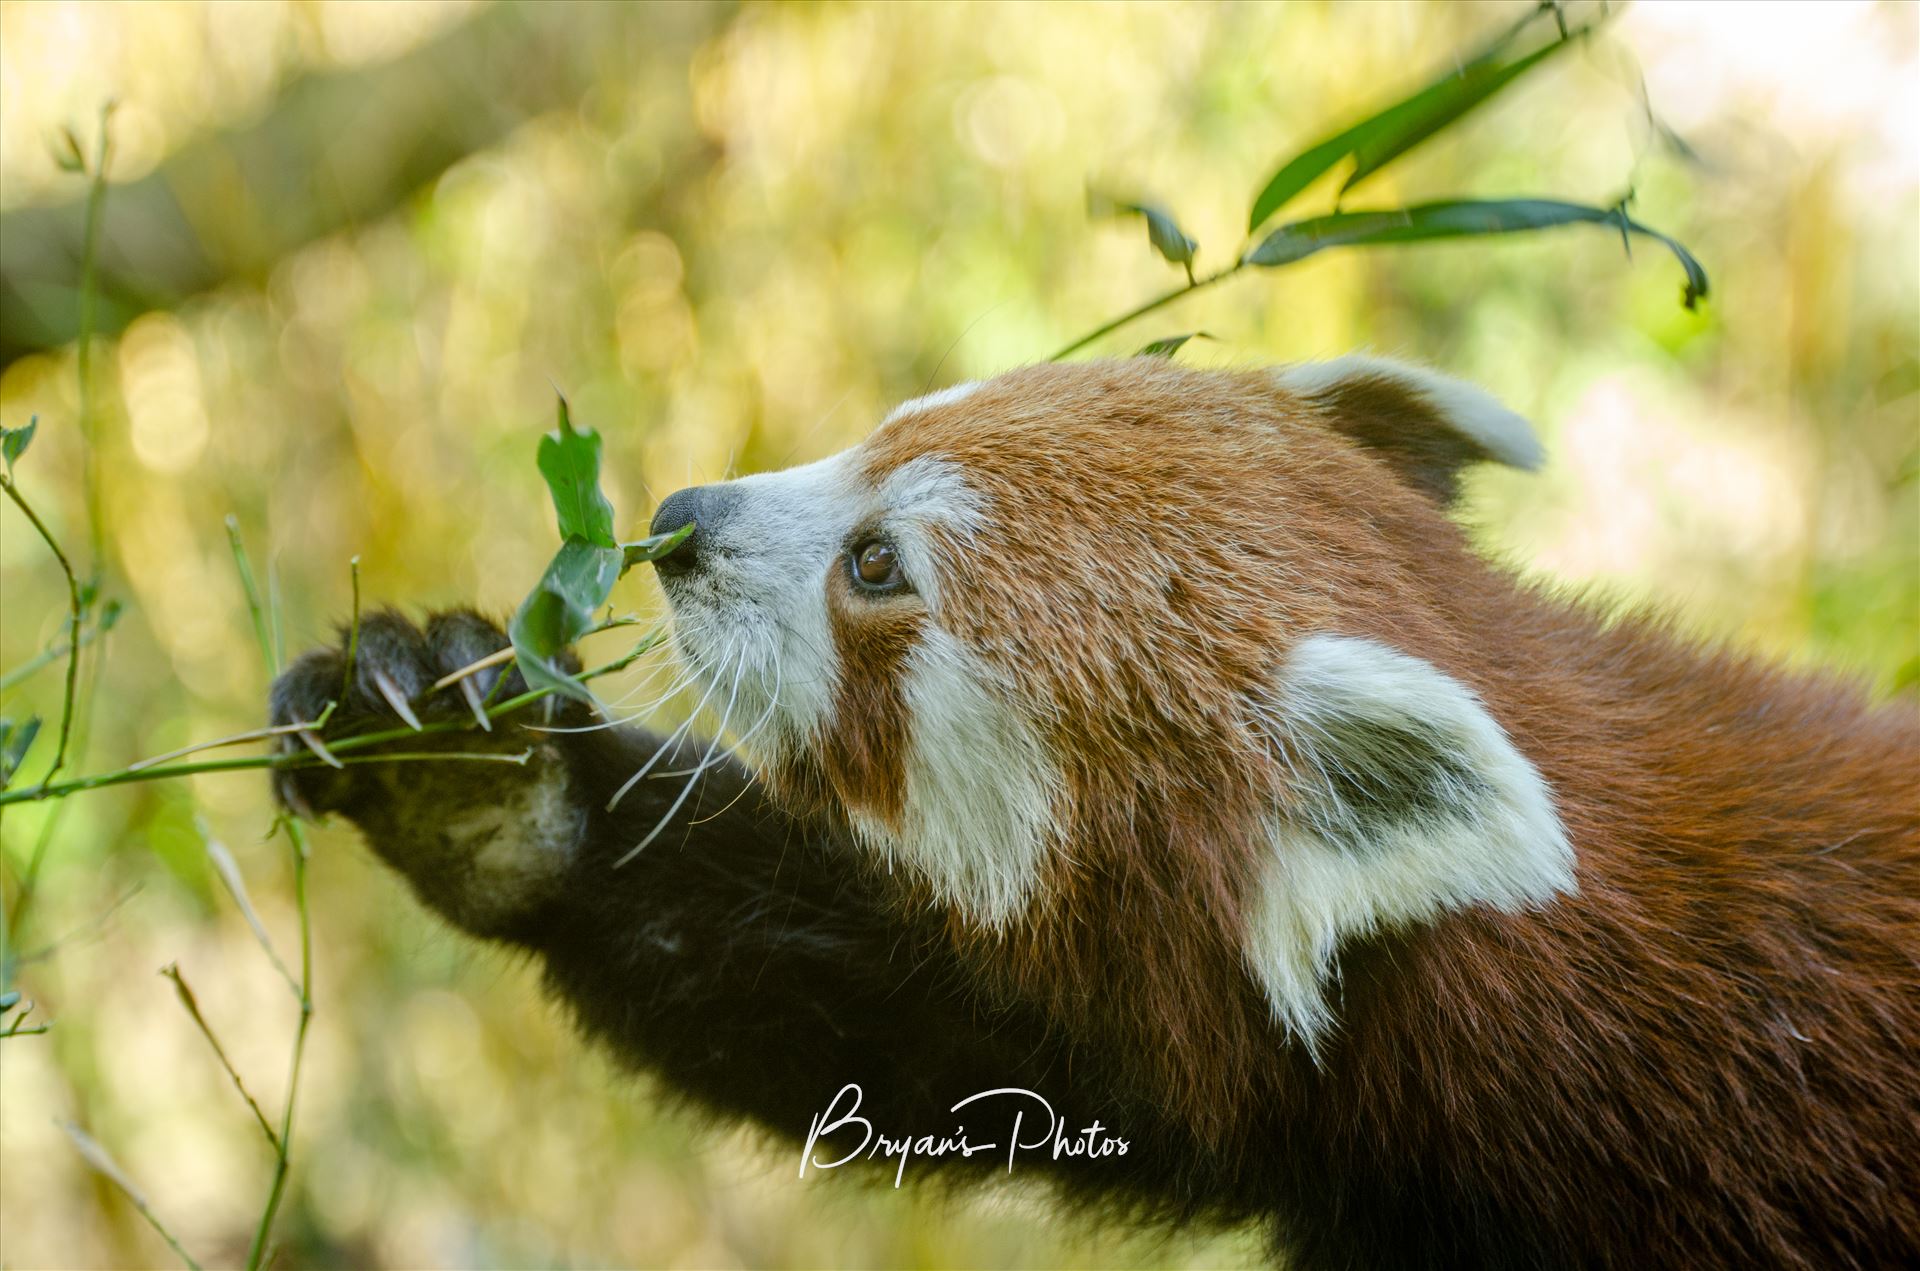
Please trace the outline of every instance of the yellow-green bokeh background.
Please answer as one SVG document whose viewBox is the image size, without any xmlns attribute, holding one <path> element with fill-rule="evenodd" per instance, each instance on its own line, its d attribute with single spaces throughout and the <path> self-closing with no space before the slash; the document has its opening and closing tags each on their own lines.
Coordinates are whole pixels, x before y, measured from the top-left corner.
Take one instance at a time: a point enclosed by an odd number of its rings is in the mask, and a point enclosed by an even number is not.
<svg viewBox="0 0 1920 1271">
<path fill-rule="evenodd" d="M 1138 226 L 1087 221 L 1087 182 L 1167 201 L 1216 264 L 1240 247 L 1250 197 L 1279 159 L 1428 74 L 1520 11 L 1511 5 L 1058 6 L 893 4 L 580 11 L 592 83 L 371 217 L 95 346 L 110 591 L 131 606 L 110 639 L 85 769 L 97 770 L 258 723 L 266 686 L 222 522 L 230 512 L 274 568 L 288 645 L 306 646 L 347 613 L 350 556 L 371 599 L 511 609 L 555 544 L 532 453 L 558 384 L 607 441 L 609 491 L 628 530 L 678 485 L 824 455 L 863 433 L 893 400 L 1030 361 L 1175 281 Z M 1890 695 L 1920 648 L 1920 364 L 1916 364 L 1920 11 L 1912 6 L 1646 6 L 1360 191 L 1353 206 L 1472 193 L 1608 200 L 1632 183 L 1639 217 L 1687 241 L 1714 276 L 1711 304 L 1686 314 L 1672 260 L 1597 231 L 1324 257 L 1199 296 L 1101 345 L 1122 354 L 1155 336 L 1202 327 L 1221 338 L 1182 356 L 1241 365 L 1374 347 L 1477 381 L 1538 422 L 1553 458 L 1543 475 L 1476 474 L 1471 507 L 1488 550 L 1615 604 L 1670 607 L 1689 628 L 1788 660 L 1842 669 Z M 317 1003 L 280 1265 L 1222 1265 L 1258 1258 L 1244 1234 L 1130 1238 L 1062 1220 L 1018 1186 L 951 1201 L 810 1178 L 742 1134 L 702 1134 L 577 1044 L 523 966 L 443 930 L 339 827 L 312 836 Z M 254 1091 L 277 1108 L 294 1008 L 207 866 L 194 815 L 233 848 L 274 939 L 292 948 L 291 882 L 257 773 L 81 795 L 64 811 L 20 950 L 19 983 L 55 1030 L 0 1043 L 0 1262 L 9 1267 L 166 1265 L 167 1250 L 75 1154 L 54 1122 L 76 1120 L 112 1151 L 190 1248 L 223 1265 L 241 1256 L 268 1181 L 268 1151 L 156 968 L 177 961 Z M 305 2 L 234 5 L 0 4 L 0 212 L 76 198 L 81 180 L 54 167 L 49 139 L 117 98 L 115 180 L 140 178 L 204 130 L 245 125 L 301 74 L 354 73 L 490 16 L 484 7 Z M 0 376 L 0 419 L 41 424 L 19 479 L 73 548 L 85 552 L 74 348 L 19 359 Z M 2 512 L 0 666 L 13 667 L 59 637 L 64 591 L 42 548 L 11 509 Z M 9 900 L 47 811 L 26 807 L 1 823 Z M 1690 166 L 1656 143 L 1639 102 L 1642 71 L 1655 107 L 1703 156 Z M 8 696 L 6 713 L 58 712 L 58 676 L 47 672 Z M 240 197 L 202 217 L 207 241 L 248 232 Z M 657 610 L 650 579 L 635 574 L 615 597 L 629 610 Z M 342 122 L 339 153 L 377 142 L 379 119 Z"/>
</svg>

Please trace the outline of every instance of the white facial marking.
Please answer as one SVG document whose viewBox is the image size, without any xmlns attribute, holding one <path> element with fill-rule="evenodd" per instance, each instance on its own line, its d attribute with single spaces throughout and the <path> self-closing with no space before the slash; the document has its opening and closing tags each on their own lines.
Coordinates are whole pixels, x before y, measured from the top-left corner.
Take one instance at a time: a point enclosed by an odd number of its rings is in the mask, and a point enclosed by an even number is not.
<svg viewBox="0 0 1920 1271">
<path fill-rule="evenodd" d="M 905 766 L 906 792 L 903 823 L 897 832 L 870 818 L 858 818 L 855 825 L 875 849 L 901 861 L 934 889 L 939 897 L 989 928 L 1001 927 L 1022 913 L 1033 894 L 1053 836 L 1055 795 L 1063 780 L 1034 732 L 1009 705 L 1006 690 L 994 686 L 988 671 L 949 634 L 931 627 L 909 657 L 904 697 L 914 724 Z"/>
<path fill-rule="evenodd" d="M 705 683 L 726 682 L 729 694 L 737 688 L 736 721 L 753 721 L 770 712 L 767 742 L 805 735 L 828 713 L 832 694 L 832 644 L 824 591 L 825 574 L 866 509 L 852 450 L 813 463 L 775 473 L 753 475 L 710 488 L 729 497 L 723 517 L 706 534 L 698 570 L 666 581 L 681 653 Z"/>
<path fill-rule="evenodd" d="M 902 403 L 887 415 L 883 423 L 891 422 L 906 415 L 959 402 L 971 395 L 980 387 L 979 382 L 962 382 Z"/>
<path fill-rule="evenodd" d="M 878 493 L 878 505 L 886 510 L 883 527 L 902 552 L 910 578 L 932 612 L 939 614 L 941 550 L 929 530 L 936 525 L 966 541 L 972 539 L 986 512 L 985 500 L 967 484 L 959 465 L 938 456 L 919 456 L 899 466 L 884 479 Z"/>
<path fill-rule="evenodd" d="M 1276 373 L 1278 384 L 1305 397 L 1316 397 L 1349 380 L 1382 379 L 1398 384 L 1428 403 L 1451 429 L 1479 444 L 1496 461 L 1529 471 L 1540 467 L 1545 457 L 1530 422 L 1478 387 L 1418 366 L 1369 355 L 1354 354 L 1324 362 L 1299 364 Z"/>
<path fill-rule="evenodd" d="M 1270 699 L 1254 705 L 1254 723 L 1292 767 L 1292 799 L 1272 824 L 1272 852 L 1264 864 L 1248 919 L 1246 958 L 1281 1024 L 1311 1050 L 1334 1021 L 1324 993 L 1342 940 L 1432 920 L 1447 911 L 1483 904 L 1512 913 L 1576 890 L 1573 853 L 1544 782 L 1470 691 L 1434 666 L 1370 640 L 1320 634 L 1300 641 L 1282 668 Z"/>
</svg>

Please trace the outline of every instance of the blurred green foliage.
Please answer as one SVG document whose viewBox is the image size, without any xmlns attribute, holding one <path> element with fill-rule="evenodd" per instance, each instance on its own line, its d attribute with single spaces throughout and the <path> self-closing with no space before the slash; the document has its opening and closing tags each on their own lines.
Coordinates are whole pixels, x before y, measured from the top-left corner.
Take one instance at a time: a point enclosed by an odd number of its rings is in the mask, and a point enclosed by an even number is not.
<svg viewBox="0 0 1920 1271">
<path fill-rule="evenodd" d="M 1439 70 L 1523 13 L 1518 5 L 540 7 L 306 4 L 141 7 L 0 4 L 0 239 L 83 207 L 85 177 L 63 170 L 61 135 L 116 98 L 114 181 L 174 196 L 188 229 L 154 247 L 108 193 L 105 264 L 191 255 L 201 281 L 172 308 L 106 312 L 116 334 L 91 346 L 109 594 L 128 602 L 103 658 L 85 772 L 257 725 L 267 682 L 221 521 L 231 511 L 269 560 L 290 650 L 323 638 L 350 613 L 349 558 L 369 599 L 513 609 L 552 553 L 552 511 L 531 459 L 557 384 L 605 442 L 603 483 L 631 539 L 657 496 L 687 483 L 814 458 L 846 445 L 903 396 L 1034 360 L 1181 277 L 1130 225 L 1087 220 L 1088 186 L 1156 199 L 1215 270 L 1246 236 L 1245 209 L 1278 161 Z M 1723 11 L 1640 5 L 1367 183 L 1367 206 L 1552 192 L 1604 207 L 1631 185 L 1638 215 L 1690 245 L 1714 271 L 1715 301 L 1695 315 L 1676 304 L 1673 263 L 1651 252 L 1627 262 L 1605 231 L 1324 255 L 1202 292 L 1097 346 L 1108 354 L 1204 326 L 1178 357 L 1228 365 L 1333 356 L 1367 344 L 1475 380 L 1539 422 L 1553 459 L 1544 474 L 1475 473 L 1468 512 L 1489 552 L 1608 606 L 1663 605 L 1700 634 L 1893 689 L 1920 649 L 1920 321 L 1913 7 Z M 285 1265 L 1222 1265 L 1257 1260 L 1244 1235 L 1133 1238 L 1062 1218 L 1020 1186 L 952 1198 L 791 1179 L 791 1161 L 740 1133 L 706 1134 L 575 1043 L 526 968 L 437 927 L 341 828 L 313 835 L 316 1007 L 282 1232 Z M 168 1252 L 52 1125 L 74 1119 L 115 1154 L 189 1248 L 223 1265 L 244 1257 L 273 1155 L 157 969 L 176 962 L 262 1106 L 278 1108 L 295 1008 L 207 861 L 196 812 L 233 848 L 264 923 L 284 950 L 297 927 L 287 852 L 268 843 L 265 781 L 244 773 L 83 795 L 64 811 L 12 972 L 50 1032 L 0 1042 L 0 1261 L 10 1266 L 163 1265 Z M 89 539 L 72 344 L 15 358 L 0 374 L 0 420 L 40 427 L 20 480 L 69 546 Z M 66 583 L 10 507 L 3 516 L 0 669 L 13 670 L 62 640 Z M 9 903 L 49 810 L 26 806 L 0 820 Z M 388 104 L 457 159 L 423 178 L 393 147 Z M 6 715 L 58 718 L 57 670 L 7 687 Z M 301 103 L 297 179 L 262 169 L 288 100 Z M 542 76 L 506 113 L 475 121 L 486 85 Z M 1341 168 L 1306 186 L 1288 216 L 1331 212 Z M 659 610 L 645 569 L 615 588 L 622 610 Z M 384 75 L 375 113 L 337 87 Z"/>
</svg>

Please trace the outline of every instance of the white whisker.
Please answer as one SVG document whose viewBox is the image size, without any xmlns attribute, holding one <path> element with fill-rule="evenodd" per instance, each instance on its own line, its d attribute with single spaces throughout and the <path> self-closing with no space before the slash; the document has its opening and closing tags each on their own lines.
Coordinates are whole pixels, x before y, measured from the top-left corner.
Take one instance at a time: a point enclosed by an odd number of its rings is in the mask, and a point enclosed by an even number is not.
<svg viewBox="0 0 1920 1271">
<path fill-rule="evenodd" d="M 526 725 L 532 731 L 557 734 L 586 733 L 620 726 L 640 720 L 652 710 L 683 691 L 693 683 L 696 677 L 693 672 L 687 671 L 680 675 L 672 686 L 662 694 L 621 716 L 614 716 L 610 708 L 626 705 L 629 698 L 645 686 L 646 681 L 620 698 L 602 705 L 602 714 L 608 717 L 593 724 L 565 727 L 537 725 Z"/>
<path fill-rule="evenodd" d="M 700 712 L 717 689 L 720 677 L 716 676 L 705 693 L 684 721 L 667 736 L 646 763 L 617 790 L 606 805 L 608 811 L 613 810 L 624 797 L 654 766 L 665 752 L 685 735 Z"/>
<path fill-rule="evenodd" d="M 721 743 L 746 670 L 746 649 L 742 650 L 736 662 L 732 688 L 727 704 L 714 738 L 698 765 L 693 769 L 681 792 L 656 825 L 641 842 L 615 862 L 615 868 L 623 865 L 641 852 L 664 831 L 698 785 L 698 777 L 710 764 Z"/>
<path fill-rule="evenodd" d="M 703 759 L 701 763 L 692 768 L 675 770 L 653 774 L 653 780 L 676 776 L 695 776 L 726 761 L 772 718 L 778 706 L 779 683 L 778 678 L 778 666 L 776 662 L 776 678 L 772 696 L 767 707 L 749 729 L 737 738 L 727 754 Z M 707 752 L 711 757 L 725 731 L 724 721 L 713 746 Z"/>
<path fill-rule="evenodd" d="M 634 708 L 636 714 L 644 714 L 656 709 L 676 697 L 684 693 L 698 681 L 697 674 L 689 673 L 649 700 Z"/>
</svg>

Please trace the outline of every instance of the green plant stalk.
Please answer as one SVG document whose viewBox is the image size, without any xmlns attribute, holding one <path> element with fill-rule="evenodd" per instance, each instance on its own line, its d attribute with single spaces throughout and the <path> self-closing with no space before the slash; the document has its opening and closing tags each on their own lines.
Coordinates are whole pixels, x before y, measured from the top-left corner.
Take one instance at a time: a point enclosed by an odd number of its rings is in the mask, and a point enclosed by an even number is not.
<svg viewBox="0 0 1920 1271">
<path fill-rule="evenodd" d="M 200 1010 L 195 996 L 176 965 L 170 964 L 161 969 L 160 974 L 171 980 L 182 1005 L 207 1041 L 238 1092 L 254 1115 L 268 1141 L 277 1151 L 279 1144 L 275 1131 L 257 1102 L 245 1086 L 243 1080 Z"/>
<path fill-rule="evenodd" d="M 272 652 L 270 665 L 276 668 L 283 666 L 285 658 L 284 615 L 280 600 L 277 558 L 269 554 L 266 565 L 267 591 L 267 609 L 271 628 Z"/>
<path fill-rule="evenodd" d="M 130 1197 L 138 1210 L 151 1226 L 165 1241 L 190 1271 L 203 1271 L 202 1266 L 191 1256 L 151 1210 L 142 1201 Z"/>
<path fill-rule="evenodd" d="M 59 799 L 81 791 L 216 772 L 322 766 L 320 760 L 309 754 L 287 754 L 204 761 L 117 771 L 78 778 L 50 786 L 0 792 L 0 807 L 46 799 Z M 329 749 L 337 755 L 387 743 L 418 738 L 425 735 L 472 731 L 477 726 L 469 719 L 426 722 L 420 730 L 404 726 L 328 742 Z M 345 757 L 344 763 L 405 762 L 460 759 L 465 760 L 511 761 L 511 757 L 494 754 L 459 754 L 443 752 L 417 752 Z M 620 671 L 658 645 L 661 635 L 655 631 L 622 656 L 580 675 L 584 681 Z M 534 689 L 512 697 L 486 709 L 490 721 L 553 695 L 553 689 Z"/>
<path fill-rule="evenodd" d="M 142 1196 L 123 1185 L 116 1179 L 112 1179 L 122 1193 L 151 1227 L 165 1242 L 181 1260 L 190 1271 L 203 1271 L 202 1264 L 192 1257 L 153 1211 Z"/>
<path fill-rule="evenodd" d="M 272 1227 L 284 1195 L 290 1171 L 291 1142 L 306 1041 L 314 1009 L 312 999 L 312 946 L 307 871 L 309 855 L 303 827 L 293 817 L 282 817 L 292 850 L 296 904 L 299 918 L 300 958 L 301 963 L 299 1012 L 291 1055 L 287 1093 L 278 1132 L 274 1139 L 276 1157 L 270 1189 L 250 1247 L 247 1262 L 248 1271 L 257 1271 L 263 1264 Z"/>
<path fill-rule="evenodd" d="M 79 422 L 86 452 L 84 471 L 93 580 L 99 580 L 103 567 L 105 537 L 99 449 L 92 397 L 91 353 L 96 322 L 98 245 L 107 188 L 106 174 L 110 149 L 109 118 L 115 106 L 110 102 L 101 108 L 97 150 L 88 193 L 84 221 L 77 340 L 78 400 Z"/>
<path fill-rule="evenodd" d="M 43 1034 L 50 1030 L 51 1024 L 26 1026 L 37 1004 L 33 1001 L 20 1002 L 18 993 L 8 992 L 0 995 L 0 1019 L 10 1012 L 17 1011 L 11 1024 L 0 1029 L 0 1040 L 11 1037 Z"/>
<path fill-rule="evenodd" d="M 294 818 L 284 816 L 279 820 L 286 828 L 291 851 L 299 932 L 301 972 L 298 989 L 299 1013 L 291 1049 L 288 1085 L 277 1135 L 270 1134 L 276 1152 L 272 1180 L 248 1254 L 247 1271 L 258 1271 L 266 1257 L 273 1224 L 282 1203 L 290 1171 L 292 1135 L 306 1042 L 313 1012 L 311 920 L 307 884 L 308 849 L 303 829 Z M 234 516 L 228 515 L 226 522 L 231 548 L 253 621 L 262 656 L 270 675 L 277 677 L 281 669 L 280 656 Z"/>
<path fill-rule="evenodd" d="M 104 1148 L 72 1122 L 61 1122 L 62 1127 L 85 1162 L 123 1194 L 128 1201 L 191 1271 L 201 1271 L 201 1266 L 185 1249 L 149 1206 L 143 1194 Z"/>
<path fill-rule="evenodd" d="M 1238 259 L 1232 265 L 1171 290 L 1085 334 L 1052 354 L 1047 361 L 1058 361 L 1144 316 L 1192 293 L 1215 285 L 1237 274 L 1247 267 L 1246 259 Z"/>
<path fill-rule="evenodd" d="M 61 721 L 55 758 L 40 784 L 44 789 L 64 765 L 74 717 L 81 643 L 79 639 L 83 617 L 83 606 L 80 585 L 69 560 L 55 537 L 21 494 L 11 476 L 0 475 L 0 485 L 45 541 L 62 569 L 68 586 L 70 607 L 68 639 L 68 660 L 63 697 Z"/>
<path fill-rule="evenodd" d="M 99 603 L 98 584 L 104 572 L 105 536 L 91 358 L 96 319 L 98 246 L 107 190 L 106 174 L 110 150 L 109 120 L 115 105 L 110 101 L 101 107 L 97 151 L 87 198 L 83 235 L 76 359 L 78 422 L 84 449 L 83 480 L 89 530 L 90 574 L 94 604 Z M 75 574 L 63 553 L 34 518 L 67 575 L 73 607 L 70 623 L 67 675 L 63 695 L 59 758 L 41 781 L 44 788 L 67 756 L 70 735 L 78 735 L 73 751 L 76 764 L 83 762 L 90 738 L 90 716 L 98 691 L 105 646 L 102 641 L 91 656 L 88 689 L 84 703 L 77 702 L 78 661 L 86 641 L 80 638 L 80 615 Z M 60 804 L 44 820 L 16 894 L 0 925 L 0 986 L 11 986 L 13 973 L 12 942 L 18 939 L 36 892 L 38 874 L 65 810 Z"/>
<path fill-rule="evenodd" d="M 202 1265 L 188 1253 L 178 1240 L 145 1203 L 143 1199 L 123 1191 L 137 1210 L 153 1229 L 164 1240 L 190 1271 L 203 1271 Z"/>
<path fill-rule="evenodd" d="M 235 563 L 245 594 L 256 637 L 268 666 L 278 674 L 268 622 L 254 575 L 242 542 L 237 518 L 229 513 L 225 520 L 225 525 Z"/>
<path fill-rule="evenodd" d="M 0 807 L 32 801 L 37 797 L 58 799 L 76 793 L 122 785 L 222 772 L 330 766 L 308 753 L 216 760 L 119 771 L 75 779 L 49 789 L 43 796 L 36 789 L 0 794 Z M 353 764 L 455 760 L 487 762 L 523 762 L 516 757 L 488 752 L 444 752 L 421 751 L 344 756 L 340 762 Z M 430 724 L 418 732 L 409 728 L 378 735 L 371 734 L 328 745 L 333 752 L 369 744 L 415 737 L 427 732 L 471 731 L 472 725 L 461 720 L 448 725 Z"/>
<path fill-rule="evenodd" d="M 4 926 L 0 926 L 0 986 L 11 987 L 13 967 L 9 951 L 22 930 L 37 890 L 37 880 L 47 852 L 67 806 L 63 802 L 56 804 L 44 821 L 35 842 L 12 906 L 4 914 Z M 91 706 L 97 699 L 107 645 L 103 639 L 97 645 L 88 663 L 87 683 L 81 694 L 76 716 L 74 754 L 82 757 L 89 751 Z"/>
<path fill-rule="evenodd" d="M 46 649 L 0 676 L 0 693 L 9 690 L 29 679 L 47 666 L 67 656 L 71 649 L 71 642 Z M 95 629 L 91 628 L 81 634 L 79 645 L 82 649 L 92 643 L 98 633 Z"/>
<path fill-rule="evenodd" d="M 357 554 L 350 559 L 352 598 L 352 612 L 348 647 L 343 672 L 341 700 L 345 701 L 353 683 L 359 642 L 361 609 L 360 578 L 360 558 Z"/>
</svg>

